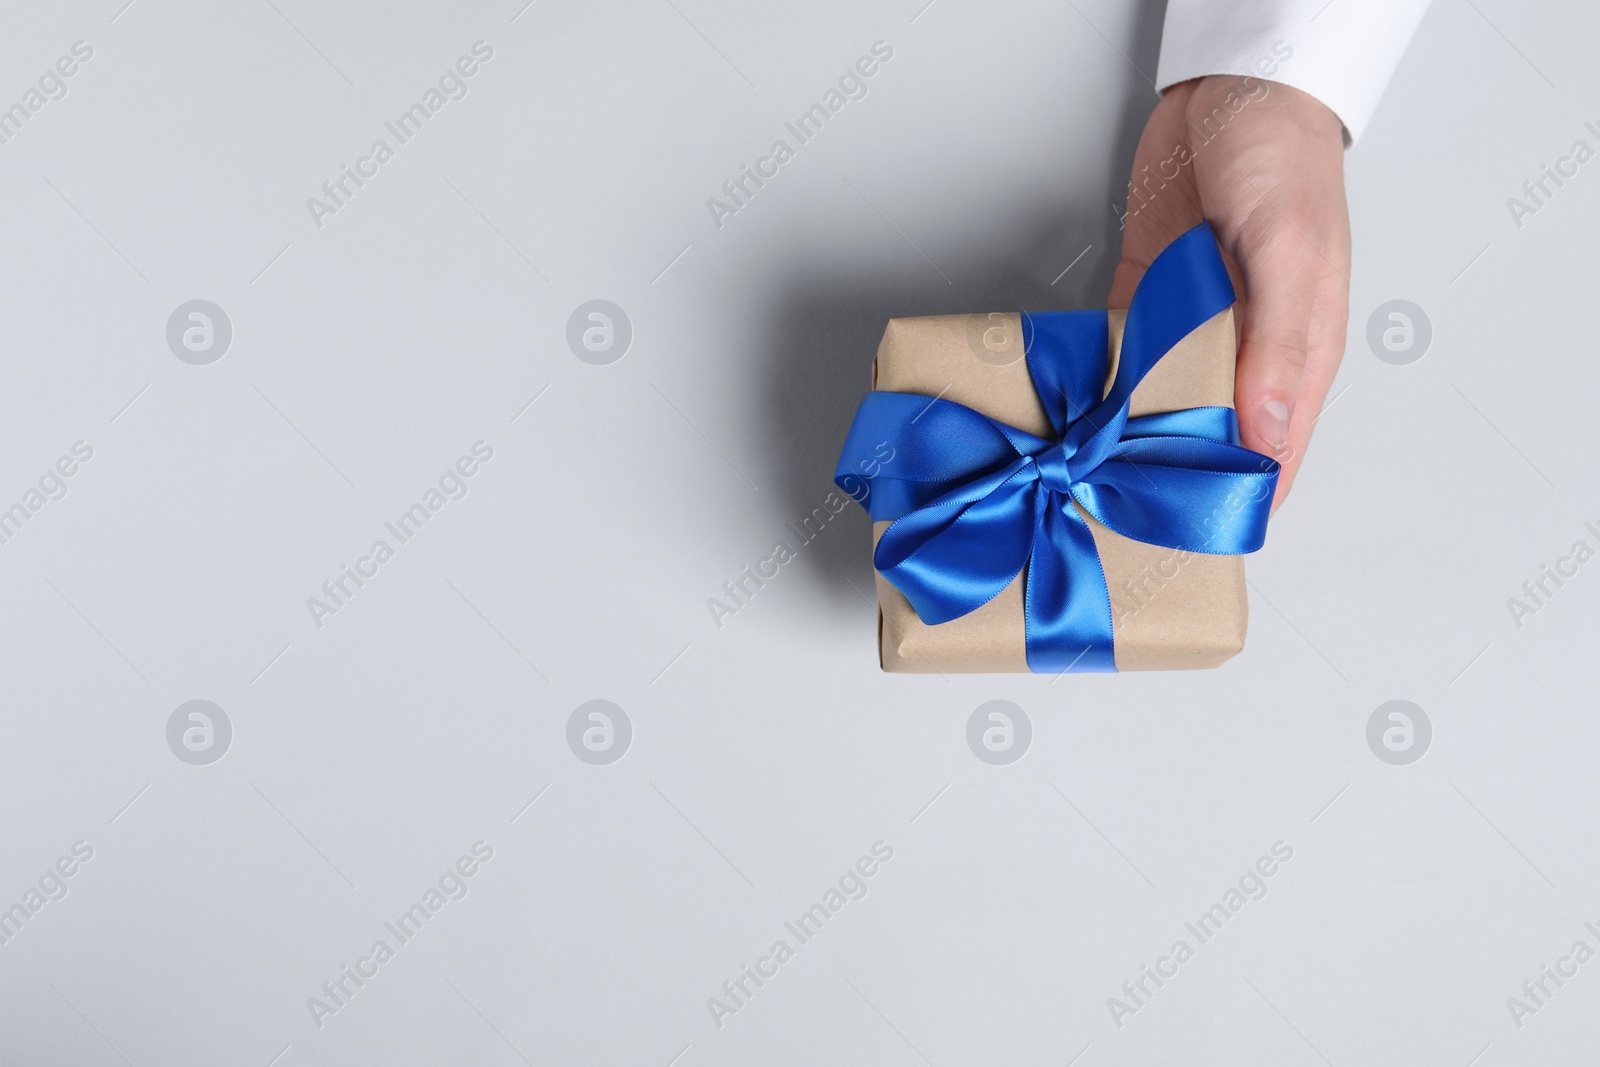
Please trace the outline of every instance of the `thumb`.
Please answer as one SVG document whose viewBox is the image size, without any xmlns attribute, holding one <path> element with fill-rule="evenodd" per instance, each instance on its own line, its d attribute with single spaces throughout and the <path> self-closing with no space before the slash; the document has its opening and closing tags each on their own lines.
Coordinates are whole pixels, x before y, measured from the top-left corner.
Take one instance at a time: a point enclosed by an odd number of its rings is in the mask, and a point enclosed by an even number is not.
<svg viewBox="0 0 1600 1067">
<path fill-rule="evenodd" d="M 1311 355 L 1312 328 L 1321 291 L 1331 267 L 1316 248 L 1280 216 L 1272 205 L 1263 200 L 1231 249 L 1243 282 L 1240 348 L 1236 372 L 1235 405 L 1240 417 L 1242 438 L 1247 446 L 1287 463 L 1294 454 L 1293 446 L 1316 413 L 1297 410 Z"/>
</svg>

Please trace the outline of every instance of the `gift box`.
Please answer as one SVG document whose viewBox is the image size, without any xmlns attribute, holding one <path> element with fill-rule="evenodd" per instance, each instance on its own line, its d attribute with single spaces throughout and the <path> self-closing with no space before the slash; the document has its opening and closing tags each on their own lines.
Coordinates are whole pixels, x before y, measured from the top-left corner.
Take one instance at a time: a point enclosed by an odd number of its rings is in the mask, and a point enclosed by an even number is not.
<svg viewBox="0 0 1600 1067">
<path fill-rule="evenodd" d="M 1127 311 L 980 314 L 894 319 L 888 323 L 873 369 L 873 390 L 862 403 L 836 472 L 836 482 L 873 515 L 881 665 L 885 671 L 916 673 L 1117 671 L 1214 668 L 1242 650 L 1248 619 L 1242 555 L 1262 544 L 1278 471 L 1276 461 L 1240 447 L 1234 411 L 1234 294 L 1209 227 L 1203 224 L 1176 240 L 1150 267 Z"/>
</svg>

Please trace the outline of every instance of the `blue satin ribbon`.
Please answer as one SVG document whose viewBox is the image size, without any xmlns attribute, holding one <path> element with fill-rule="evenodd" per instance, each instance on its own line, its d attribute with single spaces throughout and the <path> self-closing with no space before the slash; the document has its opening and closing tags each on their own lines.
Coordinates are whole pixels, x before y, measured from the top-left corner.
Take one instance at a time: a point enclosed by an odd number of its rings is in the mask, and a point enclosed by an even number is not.
<svg viewBox="0 0 1600 1067">
<path fill-rule="evenodd" d="M 1144 273 L 1127 313 L 1116 376 L 1108 393 L 1104 391 L 1110 355 L 1105 311 L 1022 314 L 1027 367 L 1056 435 L 1055 441 L 1034 436 L 957 403 L 919 395 L 874 391 L 863 399 L 842 452 L 834 480 L 877 520 L 894 520 L 879 539 L 874 565 L 909 601 L 923 622 L 933 626 L 964 616 L 991 600 L 1026 569 L 1025 616 L 1027 664 L 1036 673 L 1115 671 L 1112 612 L 1105 573 L 1083 512 L 1130 539 L 1194 553 L 1241 555 L 1262 547 L 1279 464 L 1239 445 L 1237 418 L 1232 407 L 1203 407 L 1129 418 L 1130 396 L 1147 373 L 1180 340 L 1234 302 L 1233 290 L 1210 226 L 1204 222 L 1169 244 Z"/>
</svg>

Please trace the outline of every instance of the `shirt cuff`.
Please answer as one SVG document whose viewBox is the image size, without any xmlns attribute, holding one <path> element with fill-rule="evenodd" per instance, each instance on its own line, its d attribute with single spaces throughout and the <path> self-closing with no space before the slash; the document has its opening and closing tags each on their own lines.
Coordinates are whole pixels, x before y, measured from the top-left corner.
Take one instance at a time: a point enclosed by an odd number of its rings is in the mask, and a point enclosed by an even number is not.
<svg viewBox="0 0 1600 1067">
<path fill-rule="evenodd" d="M 1344 125 L 1347 146 L 1360 138 L 1427 7 L 1429 0 L 1168 0 L 1157 78 L 1160 92 L 1179 82 L 1209 75 L 1251 76 L 1286 84 L 1310 94 L 1332 110 Z"/>
</svg>

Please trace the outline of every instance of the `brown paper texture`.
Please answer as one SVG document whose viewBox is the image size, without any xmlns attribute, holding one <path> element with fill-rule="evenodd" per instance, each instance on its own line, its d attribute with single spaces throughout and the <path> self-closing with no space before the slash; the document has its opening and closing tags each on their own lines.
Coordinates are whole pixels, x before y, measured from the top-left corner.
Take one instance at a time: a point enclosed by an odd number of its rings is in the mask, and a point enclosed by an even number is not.
<svg viewBox="0 0 1600 1067">
<path fill-rule="evenodd" d="M 1079 509 L 1091 528 L 1106 573 L 1114 622 L 1115 660 L 1118 671 L 1214 668 L 1243 649 L 1248 607 L 1242 557 L 1187 553 L 1134 541 L 1109 530 Z M 1023 356 L 1020 314 L 995 313 L 890 320 L 874 365 L 874 389 L 949 399 L 1041 437 L 1055 436 L 1037 396 Z M 904 673 L 1027 673 L 1023 603 L 1024 578 L 1020 575 L 995 599 L 967 616 L 935 626 L 923 624 L 902 594 L 878 574 L 881 661 L 884 671 Z M 1200 406 L 1233 406 L 1235 339 L 1231 308 L 1200 326 L 1159 361 L 1131 396 L 1131 415 L 1136 416 Z M 1111 373 L 1114 377 L 1125 313 L 1110 311 Z M 874 546 L 888 522 L 874 523 Z"/>
</svg>

